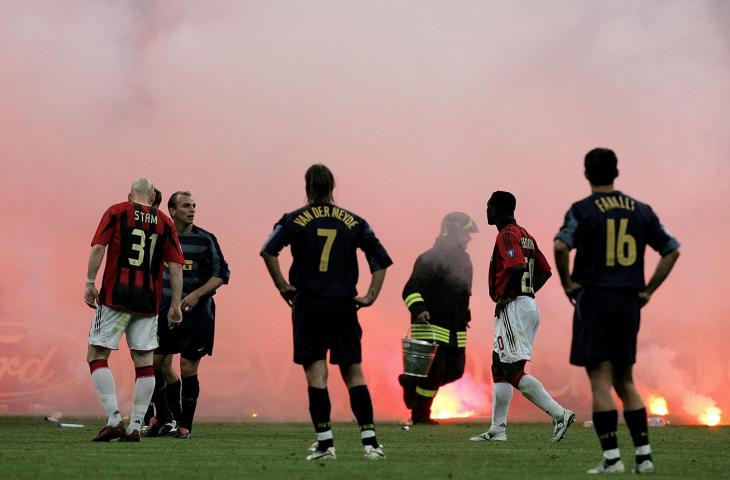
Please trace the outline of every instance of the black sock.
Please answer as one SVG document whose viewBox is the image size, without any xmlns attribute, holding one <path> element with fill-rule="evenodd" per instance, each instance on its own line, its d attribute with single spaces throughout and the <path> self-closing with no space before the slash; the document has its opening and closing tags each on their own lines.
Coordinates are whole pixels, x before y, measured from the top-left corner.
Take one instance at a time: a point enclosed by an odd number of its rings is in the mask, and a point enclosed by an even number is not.
<svg viewBox="0 0 730 480">
<path fill-rule="evenodd" d="M 646 409 L 641 407 L 641 409 L 630 411 L 624 411 L 624 417 L 632 438 L 634 446 L 637 450 L 636 457 L 636 464 L 640 463 L 646 460 L 652 460 L 649 443 L 648 427 Z"/>
<path fill-rule="evenodd" d="M 357 420 L 361 430 L 362 445 L 370 445 L 377 448 L 378 444 L 375 434 L 373 409 L 371 397 L 368 389 L 366 385 L 361 385 L 349 389 L 350 402 L 351 408 Z"/>
<path fill-rule="evenodd" d="M 157 414 L 157 420 L 163 424 L 171 421 L 172 417 L 166 396 L 166 385 L 163 372 L 155 372 L 155 387 L 153 393 L 152 401 L 155 407 Z"/>
<path fill-rule="evenodd" d="M 323 452 L 328 448 L 334 446 L 333 436 L 332 438 L 330 415 L 331 405 L 327 388 L 322 389 L 308 386 L 309 409 L 313 425 L 317 434 L 318 444 L 318 449 Z"/>
<path fill-rule="evenodd" d="M 165 395 L 168 407 L 174 419 L 179 422 L 181 418 L 181 382 L 179 377 L 176 382 L 167 385 L 165 389 Z"/>
<path fill-rule="evenodd" d="M 601 445 L 603 452 L 618 449 L 618 443 L 617 434 L 618 414 L 617 410 L 610 410 L 612 411 L 597 412 L 593 412 L 593 423 Z M 609 459 L 605 459 L 606 463 L 611 464 L 618 462 L 620 457 Z"/>
<path fill-rule="evenodd" d="M 144 425 L 149 425 L 150 420 L 154 415 L 155 417 L 155 410 L 153 404 L 154 403 L 150 403 L 144 417 Z"/>
<path fill-rule="evenodd" d="M 198 376 L 196 375 L 186 377 L 182 377 L 181 381 L 182 385 L 181 392 L 181 416 L 180 425 L 189 430 L 192 430 L 192 426 L 200 390 Z"/>
</svg>

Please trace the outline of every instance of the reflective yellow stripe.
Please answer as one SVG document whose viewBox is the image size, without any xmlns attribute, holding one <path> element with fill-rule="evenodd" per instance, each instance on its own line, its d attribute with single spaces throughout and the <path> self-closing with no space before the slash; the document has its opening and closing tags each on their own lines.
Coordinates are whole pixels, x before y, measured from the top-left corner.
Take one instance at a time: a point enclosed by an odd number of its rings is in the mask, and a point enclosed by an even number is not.
<svg viewBox="0 0 730 480">
<path fill-rule="evenodd" d="M 412 332 L 412 338 L 419 340 L 424 340 L 429 341 L 436 340 L 441 342 L 448 343 L 449 341 L 449 337 L 444 335 L 439 334 L 430 332 Z"/>
<path fill-rule="evenodd" d="M 407 296 L 404 301 L 408 309 L 411 305 L 418 302 L 424 302 L 424 301 L 421 294 L 417 292 Z"/>
<path fill-rule="evenodd" d="M 461 348 L 461 347 L 465 347 L 467 342 L 467 332 L 465 331 L 458 331 L 456 332 L 457 340 L 457 346 Z"/>
<path fill-rule="evenodd" d="M 432 390 L 427 390 L 417 386 L 416 388 L 416 392 L 417 394 L 425 397 L 431 398 L 435 397 L 436 391 Z"/>
<path fill-rule="evenodd" d="M 446 328 L 435 325 L 430 325 L 419 323 L 411 325 L 411 333 L 413 338 L 419 340 L 432 340 L 434 339 L 448 344 L 450 341 L 451 332 Z"/>
</svg>

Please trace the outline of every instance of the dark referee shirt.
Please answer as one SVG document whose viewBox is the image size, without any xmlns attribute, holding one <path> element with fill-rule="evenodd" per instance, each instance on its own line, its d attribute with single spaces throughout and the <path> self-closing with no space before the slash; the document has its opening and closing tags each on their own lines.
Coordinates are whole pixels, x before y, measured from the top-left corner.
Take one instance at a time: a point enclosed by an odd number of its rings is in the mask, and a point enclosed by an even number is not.
<svg viewBox="0 0 730 480">
<path fill-rule="evenodd" d="M 183 297 L 202 286 L 213 276 L 221 278 L 224 284 L 228 283 L 230 276 L 230 272 L 217 240 L 213 234 L 193 224 L 191 232 L 179 237 L 185 260 L 183 266 Z M 165 268 L 163 279 L 163 297 L 161 310 L 166 310 L 170 307 L 171 291 L 169 276 L 169 269 Z"/>
<path fill-rule="evenodd" d="M 663 256 L 677 249 L 681 245 L 662 225 L 650 206 L 618 191 L 608 193 L 596 193 L 572 205 L 566 214 L 564 223 L 555 238 L 563 241 L 571 248 L 577 248 L 572 276 L 572 280 L 585 286 L 608 288 L 622 288 L 640 291 L 645 290 L 644 265 L 644 254 L 647 245 Z"/>
<path fill-rule="evenodd" d="M 315 292 L 325 296 L 336 297 L 354 297 L 359 274 L 356 251 L 359 247 L 365 253 L 371 272 L 386 268 L 393 263 L 386 251 L 370 227 L 364 219 L 336 205 L 323 203 L 310 205 L 286 214 L 275 224 L 274 229 L 262 248 L 262 252 L 277 256 L 284 247 L 291 245 L 293 262 L 289 272 L 289 282 L 300 291 Z"/>
</svg>

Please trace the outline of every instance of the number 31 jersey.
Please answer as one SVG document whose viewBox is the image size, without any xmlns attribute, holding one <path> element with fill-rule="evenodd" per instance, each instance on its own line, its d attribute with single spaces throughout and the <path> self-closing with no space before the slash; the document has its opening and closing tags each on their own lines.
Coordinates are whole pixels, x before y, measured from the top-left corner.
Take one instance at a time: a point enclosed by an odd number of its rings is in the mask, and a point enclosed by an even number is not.
<svg viewBox="0 0 730 480">
<path fill-rule="evenodd" d="M 90 245 L 107 245 L 106 261 L 99 298 L 101 304 L 114 308 L 145 315 L 158 315 L 162 288 L 162 271 L 164 262 L 184 263 L 184 258 L 175 228 L 171 220 L 156 208 L 127 201 L 111 206 L 104 214 Z"/>
<path fill-rule="evenodd" d="M 289 273 L 289 281 L 297 290 L 317 293 L 329 297 L 354 297 L 359 273 L 356 251 L 359 247 L 364 252 L 371 272 L 386 268 L 392 264 L 390 257 L 365 220 L 351 212 L 332 204 L 323 203 L 308 205 L 293 212 L 287 213 L 275 224 L 274 229 L 262 248 L 262 252 L 275 256 L 286 246 L 290 244 L 293 260 Z"/>
<path fill-rule="evenodd" d="M 555 238 L 563 241 L 571 248 L 577 249 L 571 280 L 586 286 L 627 289 L 641 291 L 645 289 L 644 264 L 646 244 L 663 256 L 678 248 L 680 243 L 665 230 L 650 206 L 618 191 L 607 193 L 596 193 L 572 205 L 566 214 L 564 223 Z"/>
</svg>

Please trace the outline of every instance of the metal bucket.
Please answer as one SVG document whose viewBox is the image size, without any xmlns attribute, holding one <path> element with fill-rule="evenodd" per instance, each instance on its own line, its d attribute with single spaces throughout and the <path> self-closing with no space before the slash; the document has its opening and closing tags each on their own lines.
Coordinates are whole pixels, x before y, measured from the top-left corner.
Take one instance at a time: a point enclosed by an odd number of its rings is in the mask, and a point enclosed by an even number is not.
<svg viewBox="0 0 730 480">
<path fill-rule="evenodd" d="M 424 341 L 406 337 L 402 339 L 403 353 L 403 364 L 404 374 L 417 377 L 427 377 L 439 346 L 436 342 L 434 333 L 434 338 L 433 342 Z M 410 328 L 407 334 L 411 335 Z"/>
</svg>

